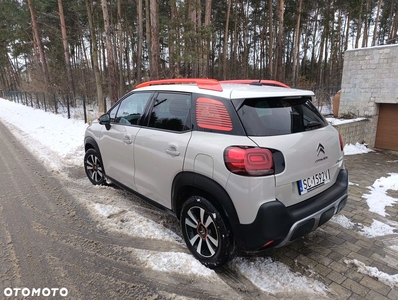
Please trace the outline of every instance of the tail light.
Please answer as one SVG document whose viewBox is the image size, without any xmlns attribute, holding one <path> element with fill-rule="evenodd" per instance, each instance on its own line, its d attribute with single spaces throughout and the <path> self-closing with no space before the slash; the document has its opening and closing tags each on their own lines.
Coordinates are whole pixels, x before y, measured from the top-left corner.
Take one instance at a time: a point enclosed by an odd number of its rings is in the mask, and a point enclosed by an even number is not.
<svg viewBox="0 0 398 300">
<path fill-rule="evenodd" d="M 271 175 L 275 173 L 274 165 L 273 156 L 271 151 L 267 149 L 251 147 L 239 146 L 233 146 L 225 149 L 224 154 L 224 161 L 227 168 L 229 170 L 233 173 L 246 176 L 260 176 Z"/>
<path fill-rule="evenodd" d="M 340 132 L 339 134 L 339 138 L 341 151 L 343 151 L 344 147 L 343 139 L 342 138 Z"/>
</svg>

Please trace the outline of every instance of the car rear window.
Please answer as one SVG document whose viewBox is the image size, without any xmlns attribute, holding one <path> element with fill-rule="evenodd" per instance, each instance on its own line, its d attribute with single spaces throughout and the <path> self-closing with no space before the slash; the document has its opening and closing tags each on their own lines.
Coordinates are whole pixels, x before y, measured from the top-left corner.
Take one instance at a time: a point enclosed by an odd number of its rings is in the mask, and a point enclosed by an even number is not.
<svg viewBox="0 0 398 300">
<path fill-rule="evenodd" d="M 327 126 L 328 124 L 319 112 L 311 102 L 309 97 L 289 98 L 284 97 L 282 98 L 267 98 L 245 99 L 239 107 L 237 111 L 247 134 L 253 136 L 267 136 L 291 134 L 316 129 Z"/>
</svg>

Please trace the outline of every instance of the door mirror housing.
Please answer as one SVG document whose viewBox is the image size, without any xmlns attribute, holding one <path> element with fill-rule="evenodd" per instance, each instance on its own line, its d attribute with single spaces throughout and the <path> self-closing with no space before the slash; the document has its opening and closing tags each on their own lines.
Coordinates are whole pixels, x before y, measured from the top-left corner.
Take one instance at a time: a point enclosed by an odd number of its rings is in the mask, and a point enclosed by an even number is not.
<svg viewBox="0 0 398 300">
<path fill-rule="evenodd" d="M 109 114 L 105 114 L 99 117 L 99 124 L 104 125 L 105 125 L 106 129 L 109 130 L 111 126 L 110 123 L 110 118 Z"/>
</svg>

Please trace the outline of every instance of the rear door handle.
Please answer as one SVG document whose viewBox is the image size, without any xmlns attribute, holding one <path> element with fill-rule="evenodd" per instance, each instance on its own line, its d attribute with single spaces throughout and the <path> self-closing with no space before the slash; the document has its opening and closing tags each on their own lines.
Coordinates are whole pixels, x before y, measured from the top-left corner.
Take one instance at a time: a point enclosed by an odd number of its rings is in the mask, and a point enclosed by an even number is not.
<svg viewBox="0 0 398 300">
<path fill-rule="evenodd" d="M 180 153 L 175 146 L 170 146 L 169 148 L 165 150 L 166 153 L 172 156 L 179 156 L 180 154 Z"/>
</svg>

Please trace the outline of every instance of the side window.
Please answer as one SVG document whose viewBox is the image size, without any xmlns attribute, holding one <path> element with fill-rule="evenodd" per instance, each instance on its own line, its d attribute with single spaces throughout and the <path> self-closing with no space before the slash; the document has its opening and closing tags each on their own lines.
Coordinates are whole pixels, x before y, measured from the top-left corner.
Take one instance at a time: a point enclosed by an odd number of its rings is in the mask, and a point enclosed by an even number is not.
<svg viewBox="0 0 398 300">
<path fill-rule="evenodd" d="M 117 111 L 116 116 L 114 122 L 123 125 L 137 125 L 142 115 L 152 93 L 134 93 L 126 98 L 121 102 Z M 112 109 L 111 113 L 114 111 Z M 112 114 L 111 117 L 112 119 Z"/>
<path fill-rule="evenodd" d="M 182 131 L 189 130 L 190 120 L 191 96 L 190 94 L 168 93 L 159 93 L 157 97 L 152 111 L 150 117 L 149 123 L 149 127 L 169 130 L 176 131 Z"/>
</svg>

